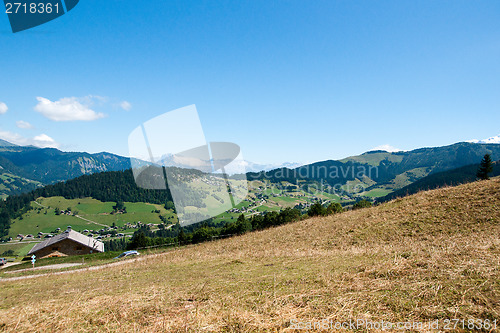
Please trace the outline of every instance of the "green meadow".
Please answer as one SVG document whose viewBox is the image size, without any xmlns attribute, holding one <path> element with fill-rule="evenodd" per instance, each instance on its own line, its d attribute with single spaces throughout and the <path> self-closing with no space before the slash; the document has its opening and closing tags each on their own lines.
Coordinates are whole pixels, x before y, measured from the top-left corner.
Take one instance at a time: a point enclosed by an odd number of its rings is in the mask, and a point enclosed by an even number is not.
<svg viewBox="0 0 500 333">
<path fill-rule="evenodd" d="M 110 226 L 121 227 L 118 232 L 132 234 L 136 229 L 125 226 L 129 223 L 134 226 L 138 221 L 147 224 L 159 224 L 163 222 L 160 216 L 165 218 L 167 224 L 177 223 L 178 219 L 173 210 L 166 210 L 163 205 L 140 203 L 125 202 L 126 213 L 113 213 L 113 207 L 117 202 L 103 202 L 92 198 L 66 199 L 62 197 L 54 197 L 46 198 L 42 197 L 31 203 L 31 209 L 21 217 L 13 220 L 10 229 L 9 236 L 15 239 L 18 234 L 36 236 L 40 232 L 46 234 L 55 232 L 57 228 L 65 229 L 69 225 L 75 230 L 80 232 L 86 229 L 91 230 L 98 230 Z M 298 188 L 289 189 L 294 185 L 286 182 L 275 184 L 265 181 L 253 181 L 248 183 L 249 187 L 249 192 L 245 200 L 236 205 L 237 211 L 223 213 L 214 218 L 214 222 L 221 223 L 234 221 L 242 213 L 248 217 L 258 213 L 274 211 L 278 212 L 287 207 L 293 207 L 298 204 L 313 203 L 320 199 L 326 202 L 352 202 L 352 198 L 324 192 L 309 193 Z M 26 243 L 27 239 L 22 242 L 11 242 L 0 247 L 0 253 L 11 249 L 18 255 L 25 255 L 34 244 Z M 205 182 L 197 182 L 193 188 L 223 198 L 225 189 L 222 185 L 216 192 Z M 376 188 L 360 194 L 369 198 L 380 197 L 391 191 L 384 188 Z M 206 195 L 203 201 L 206 205 L 206 210 L 217 208 L 219 201 L 211 195 Z M 357 180 L 346 185 L 352 187 L 358 185 L 369 185 Z M 71 211 L 71 214 L 56 214 L 56 211 Z M 29 241 L 41 241 L 44 239 L 34 238 Z M 187 212 L 195 208 L 188 207 Z"/>
<path fill-rule="evenodd" d="M 113 224 L 120 227 L 128 223 L 135 224 L 140 221 L 145 224 L 151 223 L 156 224 L 162 223 L 160 215 L 165 216 L 168 221 L 176 222 L 175 214 L 171 210 L 167 210 L 161 205 L 157 205 L 146 203 L 135 203 L 125 202 L 126 213 L 121 213 L 111 214 L 116 203 L 114 202 L 102 202 L 98 200 L 90 198 L 76 199 L 66 199 L 62 197 L 53 197 L 49 198 L 40 198 L 30 206 L 34 209 L 29 211 L 20 218 L 13 220 L 9 234 L 12 238 L 20 234 L 26 235 L 31 234 L 36 236 L 39 232 L 50 233 L 54 231 L 58 228 L 65 229 L 68 225 L 77 231 L 82 231 L 86 229 L 93 230 L 98 230 L 106 226 L 112 226 Z M 80 217 L 64 214 L 56 215 L 55 210 L 65 210 L 69 209 Z"/>
</svg>

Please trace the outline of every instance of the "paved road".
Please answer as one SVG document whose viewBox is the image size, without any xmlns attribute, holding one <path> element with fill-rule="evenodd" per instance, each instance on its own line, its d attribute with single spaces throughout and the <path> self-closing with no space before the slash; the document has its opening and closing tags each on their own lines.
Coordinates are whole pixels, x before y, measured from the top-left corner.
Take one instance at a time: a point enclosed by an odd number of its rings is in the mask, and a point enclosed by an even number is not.
<svg viewBox="0 0 500 333">
<path fill-rule="evenodd" d="M 43 240 L 24 241 L 22 241 L 22 242 L 18 240 L 13 240 L 8 242 L 2 243 L 0 243 L 0 246 L 5 245 L 20 244 L 35 243 L 39 243 Z"/>
<path fill-rule="evenodd" d="M 4 282 L 21 280 L 34 278 L 51 275 L 60 275 L 67 274 L 84 273 L 90 271 L 105 269 L 111 267 L 127 264 L 133 263 L 161 256 L 165 256 L 170 255 L 174 252 L 182 250 L 178 248 L 167 252 L 160 253 L 148 255 L 143 255 L 129 259 L 124 259 L 114 262 L 101 265 L 79 268 L 81 269 L 69 270 L 65 271 L 48 273 L 44 273 L 33 275 L 24 276 L 8 278 L 0 278 L 0 283 Z M 196 245 L 188 245 L 184 247 L 191 247 Z"/>
<path fill-rule="evenodd" d="M 0 265 L 0 269 L 3 269 L 8 267 L 17 265 L 23 263 L 21 262 L 7 262 L 5 265 L 1 266 Z"/>
<path fill-rule="evenodd" d="M 58 264 L 43 266 L 36 267 L 33 269 L 34 268 L 29 268 L 12 271 L 5 272 L 6 274 L 22 272 L 27 271 L 39 270 L 48 269 L 59 269 L 77 266 L 82 265 L 82 263 L 66 263 L 62 264 Z"/>
<path fill-rule="evenodd" d="M 121 260 L 116 262 L 95 266 L 77 269 L 58 272 L 48 273 L 44 273 L 32 275 L 23 276 L 7 278 L 0 278 L 0 283 L 3 282 L 14 281 L 34 278 L 51 275 L 61 275 L 68 274 L 79 273 L 97 270 L 104 269 L 110 267 L 121 265 L 137 261 L 141 261 L 147 258 L 151 258 L 160 255 L 165 255 L 165 253 L 157 254 L 141 257 L 130 259 Z M 45 268 L 48 266 L 40 267 L 41 268 Z M 55 266 L 54 264 L 50 266 Z"/>
</svg>

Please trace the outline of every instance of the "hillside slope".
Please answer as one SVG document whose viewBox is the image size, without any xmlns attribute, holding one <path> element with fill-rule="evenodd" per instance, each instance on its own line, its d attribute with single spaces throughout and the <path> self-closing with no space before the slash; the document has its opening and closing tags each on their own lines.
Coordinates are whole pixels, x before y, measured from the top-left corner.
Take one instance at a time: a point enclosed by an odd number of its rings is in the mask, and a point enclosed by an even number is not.
<svg viewBox="0 0 500 333">
<path fill-rule="evenodd" d="M 292 320 L 308 321 L 326 319 L 333 321 L 344 321 L 360 319 L 375 321 L 407 321 L 426 322 L 448 318 L 492 320 L 499 317 L 500 296 L 500 178 L 425 192 L 371 208 L 348 212 L 324 218 L 314 218 L 243 236 L 184 248 L 157 255 L 143 257 L 120 266 L 109 267 L 96 271 L 83 271 L 65 275 L 42 277 L 16 282 L 0 282 L 3 297 L 0 301 L 0 327 L 7 331 L 165 331 L 174 332 L 225 331 L 230 332 L 253 331 L 281 331 L 290 326 Z"/>
<path fill-rule="evenodd" d="M 18 147 L 10 147 L 12 148 L 0 150 L 0 155 L 3 160 L 4 168 L 12 172 L 16 172 L 21 176 L 48 184 L 73 178 L 86 174 L 98 172 L 122 170 L 130 168 L 130 160 L 127 158 L 106 153 L 94 154 L 75 152 L 65 152 L 52 148 Z"/>
<path fill-rule="evenodd" d="M 31 192 L 23 194 L 19 196 L 11 196 L 5 201 L 0 201 L 0 214 L 4 212 L 8 214 L 6 222 L 0 215 L 0 236 L 7 236 L 12 220 L 20 217 L 33 205 L 30 203 L 40 197 L 50 198 L 60 196 L 69 199 L 85 198 L 90 197 L 105 202 L 115 202 L 119 201 L 136 202 L 165 205 L 171 198 L 169 191 L 152 190 L 148 190 L 137 187 L 133 177 L 132 171 L 130 169 L 123 171 L 113 171 L 81 176 L 67 181 L 39 188 Z M 47 217 L 50 221 L 52 226 L 55 221 L 48 216 L 40 216 L 43 218 Z M 31 233 L 34 230 L 24 230 L 22 234 Z M 57 207 L 58 206 L 53 206 L 52 210 Z M 67 207 L 58 207 L 64 209 Z M 79 207 L 73 207 L 75 210 Z M 59 227 L 64 228 L 64 225 Z"/>
<path fill-rule="evenodd" d="M 4 140 L 4 144 L 0 142 L 0 173 L 7 173 L 21 179 L 25 179 L 44 184 L 50 184 L 78 177 L 84 175 L 107 171 L 119 171 L 129 169 L 131 165 L 129 158 L 116 155 L 104 152 L 95 154 L 91 154 L 83 152 L 65 152 L 52 148 L 40 148 L 29 146 L 24 146 L 8 145 Z M 0 188 L 0 195 L 10 195 L 29 191 L 35 188 L 31 183 L 27 187 L 20 183 L 16 193 L 11 193 Z M 136 161 L 140 165 L 144 163 L 140 161 Z"/>
<path fill-rule="evenodd" d="M 2 168 L 0 166 L 0 181 L 1 179 L 0 188 L 0 199 L 4 199 L 9 196 L 16 195 L 20 194 L 29 190 L 33 190 L 43 185 L 39 182 L 20 177 L 7 172 L 3 172 Z"/>
<path fill-rule="evenodd" d="M 473 182 L 473 181 L 477 180 L 477 174 L 480 164 L 475 164 L 441 172 L 433 173 L 416 181 L 377 200 L 377 201 L 382 202 L 387 201 L 424 191 L 441 187 L 452 186 Z M 490 177 L 495 177 L 500 175 L 500 162 L 494 162 Z"/>
<path fill-rule="evenodd" d="M 500 144 L 482 144 L 462 142 L 443 147 L 423 148 L 411 151 L 391 153 L 382 151 L 374 151 L 336 161 L 329 160 L 306 165 L 292 169 L 286 168 L 247 174 L 248 178 L 258 180 L 269 179 L 278 183 L 288 181 L 294 184 L 301 180 L 319 182 L 332 186 L 362 184 L 366 191 L 374 189 L 382 189 L 381 195 L 403 187 L 431 173 L 447 170 L 475 163 L 479 163 L 484 154 L 491 154 L 493 160 L 500 160 Z M 120 171 L 130 168 L 131 164 L 128 158 L 104 152 L 95 154 L 83 152 L 66 152 L 51 148 L 38 148 L 31 146 L 18 146 L 0 140 L 0 173 L 7 173 L 22 180 L 12 189 L 0 189 L 0 196 L 5 197 L 14 194 L 27 192 L 43 184 L 51 184 L 85 175 L 107 171 Z M 135 160 L 134 165 L 148 165 L 145 161 Z M 343 189 L 352 194 L 358 191 Z"/>
<path fill-rule="evenodd" d="M 344 185 L 354 181 L 361 182 L 365 185 L 367 191 L 378 188 L 391 191 L 399 189 L 421 178 L 433 173 L 449 170 L 480 162 L 484 154 L 490 154 L 495 161 L 500 159 L 500 144 L 481 144 L 462 142 L 447 146 L 417 149 L 410 151 L 392 153 L 381 151 L 374 151 L 336 161 L 332 160 L 318 162 L 293 169 L 283 168 L 265 172 L 248 174 L 249 179 L 270 179 L 277 182 L 285 180 L 295 184 L 299 181 L 306 179 L 316 181 L 333 186 Z"/>
</svg>

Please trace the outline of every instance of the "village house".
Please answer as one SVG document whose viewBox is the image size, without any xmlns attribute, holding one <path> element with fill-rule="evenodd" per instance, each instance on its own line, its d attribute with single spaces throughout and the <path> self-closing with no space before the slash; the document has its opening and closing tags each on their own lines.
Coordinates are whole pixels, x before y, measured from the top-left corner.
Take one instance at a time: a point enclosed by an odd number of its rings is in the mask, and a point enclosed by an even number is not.
<svg viewBox="0 0 500 333">
<path fill-rule="evenodd" d="M 64 232 L 51 238 L 49 238 L 42 242 L 37 244 L 29 251 L 28 256 L 34 255 L 38 258 L 59 257 L 75 255 L 80 255 L 93 253 L 104 252 L 104 244 L 97 240 L 70 229 L 69 229 Z"/>
</svg>

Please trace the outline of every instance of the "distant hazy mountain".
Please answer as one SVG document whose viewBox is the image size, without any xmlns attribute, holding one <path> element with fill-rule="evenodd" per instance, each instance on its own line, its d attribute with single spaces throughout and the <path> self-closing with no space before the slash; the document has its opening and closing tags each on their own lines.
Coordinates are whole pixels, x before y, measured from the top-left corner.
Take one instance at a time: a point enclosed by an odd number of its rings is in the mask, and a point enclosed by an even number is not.
<svg viewBox="0 0 500 333">
<path fill-rule="evenodd" d="M 252 172 L 267 171 L 280 168 L 296 168 L 303 165 L 302 163 L 287 162 L 280 164 L 265 164 L 255 163 L 250 161 L 244 160 L 246 161 L 243 161 L 245 168 L 247 172 Z"/>
<path fill-rule="evenodd" d="M 284 167 L 289 168 L 295 168 L 304 165 L 301 163 L 287 162 L 280 164 L 268 164 L 256 163 L 251 161 L 245 160 L 234 161 L 225 168 L 225 172 L 229 174 L 241 173 L 242 167 L 248 172 L 253 172 L 266 171 Z M 161 165 L 173 165 L 178 164 L 174 161 L 174 157 L 171 153 L 160 157 L 155 157 L 155 161 Z"/>
</svg>

